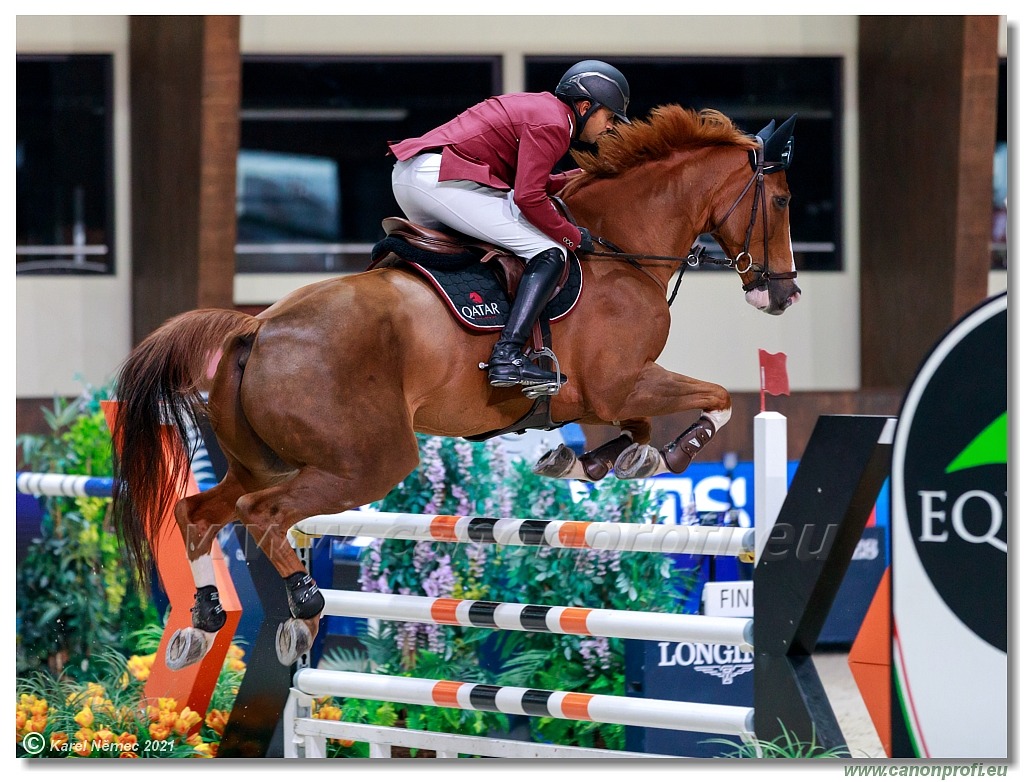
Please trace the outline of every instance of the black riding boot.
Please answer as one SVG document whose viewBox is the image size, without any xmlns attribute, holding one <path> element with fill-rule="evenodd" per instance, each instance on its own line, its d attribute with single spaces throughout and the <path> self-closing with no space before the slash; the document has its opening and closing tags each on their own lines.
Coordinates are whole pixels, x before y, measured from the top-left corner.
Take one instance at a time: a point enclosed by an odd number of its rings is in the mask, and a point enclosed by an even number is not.
<svg viewBox="0 0 1024 782">
<path fill-rule="evenodd" d="M 528 262 L 518 288 L 507 323 L 503 329 L 488 362 L 488 380 L 491 386 L 504 387 L 519 385 L 531 386 L 564 382 L 556 373 L 539 367 L 523 355 L 522 350 L 536 321 L 547 304 L 556 287 L 564 267 L 565 259 L 559 250 L 551 248 L 535 256 Z"/>
</svg>

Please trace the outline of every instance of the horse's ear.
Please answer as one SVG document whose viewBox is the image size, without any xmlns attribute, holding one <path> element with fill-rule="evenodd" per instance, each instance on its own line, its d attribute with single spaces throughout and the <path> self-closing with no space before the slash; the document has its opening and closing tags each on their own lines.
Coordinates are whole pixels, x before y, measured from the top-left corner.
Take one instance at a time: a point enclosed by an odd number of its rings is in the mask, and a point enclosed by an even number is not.
<svg viewBox="0 0 1024 782">
<path fill-rule="evenodd" d="M 797 115 L 793 114 L 785 122 L 772 132 L 771 136 L 764 141 L 764 149 L 765 173 L 787 169 L 791 163 L 793 144 L 793 132 Z"/>
<path fill-rule="evenodd" d="M 771 137 L 775 130 L 775 121 L 773 118 L 769 124 L 756 134 L 757 137 L 761 139 L 762 143 L 766 142 Z"/>
</svg>

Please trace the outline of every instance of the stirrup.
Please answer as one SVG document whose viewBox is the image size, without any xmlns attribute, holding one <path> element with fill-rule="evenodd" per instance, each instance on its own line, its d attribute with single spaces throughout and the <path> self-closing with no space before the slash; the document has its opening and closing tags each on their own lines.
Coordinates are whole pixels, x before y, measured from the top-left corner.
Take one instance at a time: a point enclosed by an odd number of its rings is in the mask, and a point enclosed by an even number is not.
<svg viewBox="0 0 1024 782">
<path fill-rule="evenodd" d="M 550 396 L 557 395 L 563 384 L 559 363 L 556 354 L 550 349 L 545 347 L 538 351 L 532 352 L 527 360 L 531 360 L 535 357 L 549 357 L 554 365 L 554 372 L 556 379 L 552 382 L 524 385 L 523 390 L 524 396 L 531 399 L 535 399 L 541 396 L 550 395 Z"/>
<path fill-rule="evenodd" d="M 557 357 L 551 349 L 545 347 L 538 351 L 531 351 L 529 356 L 520 354 L 520 360 L 524 362 L 531 361 L 533 357 L 550 357 L 554 365 L 555 381 L 529 383 L 523 382 L 511 383 L 506 386 L 491 384 L 495 387 L 514 387 L 518 385 L 522 386 L 524 396 L 531 399 L 535 399 L 541 396 L 557 394 L 567 380 L 563 380 Z M 478 368 L 483 371 L 487 371 L 491 368 L 489 362 L 478 362 Z"/>
</svg>

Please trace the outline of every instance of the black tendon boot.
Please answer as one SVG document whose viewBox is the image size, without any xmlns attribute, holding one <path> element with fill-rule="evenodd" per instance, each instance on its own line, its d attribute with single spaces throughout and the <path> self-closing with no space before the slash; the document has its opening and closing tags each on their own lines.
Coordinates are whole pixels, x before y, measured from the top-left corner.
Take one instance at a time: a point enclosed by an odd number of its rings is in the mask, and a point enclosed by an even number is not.
<svg viewBox="0 0 1024 782">
<path fill-rule="evenodd" d="M 321 613 L 325 606 L 325 600 L 314 581 L 306 572 L 298 571 L 285 579 L 289 609 L 292 616 L 299 619 L 310 619 Z"/>
<path fill-rule="evenodd" d="M 219 598 L 217 586 L 210 585 L 198 587 L 196 592 L 194 605 L 191 610 L 192 616 L 192 623 L 194 627 L 207 632 L 216 632 L 224 626 L 227 618 Z"/>
<path fill-rule="evenodd" d="M 556 386 L 565 379 L 554 372 L 541 368 L 525 357 L 522 350 L 536 321 L 547 304 L 556 287 L 564 267 L 565 259 L 559 250 L 551 248 L 533 257 L 527 265 L 517 291 L 508 320 L 500 335 L 488 362 L 488 382 L 495 387 L 550 385 Z"/>
</svg>

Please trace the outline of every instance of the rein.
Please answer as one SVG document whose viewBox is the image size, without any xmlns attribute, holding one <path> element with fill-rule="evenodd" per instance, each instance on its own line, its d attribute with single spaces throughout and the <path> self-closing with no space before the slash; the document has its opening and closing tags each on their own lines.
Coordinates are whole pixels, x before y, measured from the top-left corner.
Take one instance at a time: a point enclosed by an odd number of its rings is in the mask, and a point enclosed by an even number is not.
<svg viewBox="0 0 1024 782">
<path fill-rule="evenodd" d="M 608 240 L 601 237 L 593 237 L 594 242 L 608 248 L 608 252 L 590 252 L 586 256 L 625 261 L 661 284 L 639 261 L 666 261 L 680 264 L 676 282 L 668 301 L 669 307 L 674 302 L 686 268 L 704 265 L 714 265 L 732 269 L 741 275 L 752 271 L 756 275 L 752 281 L 741 286 L 745 292 L 769 286 L 773 279 L 794 279 L 798 276 L 795 270 L 777 273 L 772 272 L 767 267 L 768 250 L 767 213 L 767 201 L 764 182 L 765 168 L 762 143 L 756 151 L 751 150 L 755 172 L 725 215 L 709 233 L 715 236 L 752 187 L 756 184 L 750 219 L 746 232 L 743 250 L 734 258 L 710 256 L 705 247 L 695 243 L 687 256 L 665 256 L 625 252 Z M 759 204 L 765 229 L 763 233 L 763 255 L 766 265 L 755 264 L 749 250 L 753 232 L 757 220 Z"/>
</svg>

